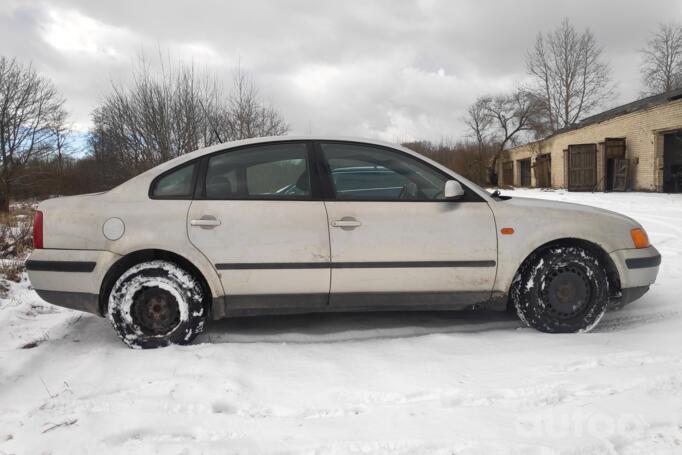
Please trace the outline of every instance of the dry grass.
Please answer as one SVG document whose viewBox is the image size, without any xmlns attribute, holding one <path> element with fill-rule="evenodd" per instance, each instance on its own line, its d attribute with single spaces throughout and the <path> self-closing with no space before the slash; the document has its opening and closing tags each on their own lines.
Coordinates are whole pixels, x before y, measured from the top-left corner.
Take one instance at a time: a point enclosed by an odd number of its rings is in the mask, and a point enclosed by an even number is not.
<svg viewBox="0 0 682 455">
<path fill-rule="evenodd" d="M 33 240 L 32 229 L 35 210 L 35 203 L 17 203 L 11 205 L 9 213 L 0 213 L 0 275 L 4 275 L 5 279 L 13 281 L 19 281 L 24 270 L 24 263 L 33 246 Z M 0 294 L 2 290 L 0 287 Z"/>
</svg>

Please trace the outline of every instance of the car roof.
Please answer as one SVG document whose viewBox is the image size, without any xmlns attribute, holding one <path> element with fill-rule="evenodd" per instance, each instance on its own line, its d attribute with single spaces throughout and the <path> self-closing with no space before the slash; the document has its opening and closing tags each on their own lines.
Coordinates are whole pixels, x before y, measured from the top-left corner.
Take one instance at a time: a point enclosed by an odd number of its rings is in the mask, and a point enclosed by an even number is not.
<svg viewBox="0 0 682 455">
<path fill-rule="evenodd" d="M 203 155 L 248 145 L 252 145 L 264 143 L 300 141 L 318 141 L 341 142 L 349 142 L 376 145 L 413 152 L 397 144 L 379 140 L 355 137 L 333 136 L 292 135 L 286 135 L 282 136 L 270 136 L 233 141 L 216 144 L 193 151 L 168 162 L 180 163 L 179 159 L 189 160 Z"/>
<path fill-rule="evenodd" d="M 426 158 L 421 155 L 400 145 L 378 140 L 353 137 L 331 136 L 293 135 L 287 135 L 283 136 L 271 136 L 247 139 L 216 144 L 187 153 L 163 163 L 147 171 L 159 174 L 184 163 L 208 154 L 227 150 L 244 146 L 270 143 L 300 141 L 318 141 L 341 142 L 347 142 L 381 146 L 399 150 L 408 153 L 421 159 Z"/>
</svg>

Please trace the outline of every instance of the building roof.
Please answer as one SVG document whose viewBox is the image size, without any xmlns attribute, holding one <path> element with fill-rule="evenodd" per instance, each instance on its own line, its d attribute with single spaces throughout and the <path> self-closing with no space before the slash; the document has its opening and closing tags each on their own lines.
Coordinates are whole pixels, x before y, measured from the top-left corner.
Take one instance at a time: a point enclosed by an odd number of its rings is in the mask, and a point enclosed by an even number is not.
<svg viewBox="0 0 682 455">
<path fill-rule="evenodd" d="M 570 130 L 584 127 L 593 124 L 598 123 L 623 115 L 635 112 L 653 107 L 677 100 L 682 99 L 682 88 L 678 89 L 651 96 L 632 102 L 608 110 L 583 119 L 573 126 L 557 131 L 559 133 Z"/>
<path fill-rule="evenodd" d="M 651 96 L 619 106 L 608 110 L 585 118 L 573 125 L 558 130 L 554 133 L 542 138 L 512 147 L 508 150 L 512 150 L 519 148 L 546 140 L 554 136 L 612 119 L 617 117 L 682 99 L 682 88 Z"/>
</svg>

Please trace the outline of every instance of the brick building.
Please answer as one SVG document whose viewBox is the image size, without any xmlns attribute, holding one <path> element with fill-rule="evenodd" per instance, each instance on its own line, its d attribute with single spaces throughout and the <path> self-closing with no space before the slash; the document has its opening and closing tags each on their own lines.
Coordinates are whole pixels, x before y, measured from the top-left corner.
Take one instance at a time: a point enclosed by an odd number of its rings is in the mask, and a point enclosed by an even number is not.
<svg viewBox="0 0 682 455">
<path fill-rule="evenodd" d="M 584 119 L 576 125 L 562 130 L 542 140 L 516 147 L 504 152 L 499 162 L 498 176 L 500 185 L 563 188 L 576 191 L 622 191 L 627 190 L 677 192 L 682 192 L 682 90 L 676 90 L 633 102 Z"/>
</svg>

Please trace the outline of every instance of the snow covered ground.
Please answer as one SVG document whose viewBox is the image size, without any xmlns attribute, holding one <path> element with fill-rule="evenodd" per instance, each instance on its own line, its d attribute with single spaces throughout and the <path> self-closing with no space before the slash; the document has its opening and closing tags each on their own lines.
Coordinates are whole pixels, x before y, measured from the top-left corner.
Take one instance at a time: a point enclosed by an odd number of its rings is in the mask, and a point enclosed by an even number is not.
<svg viewBox="0 0 682 455">
<path fill-rule="evenodd" d="M 588 194 L 515 190 L 504 194 L 578 202 L 619 211 L 640 220 L 664 257 L 658 281 L 644 298 L 620 311 L 609 313 L 592 333 L 576 335 L 546 335 L 521 326 L 513 316 L 491 313 L 413 313 L 318 315 L 238 319 L 211 324 L 195 345 L 146 351 L 131 350 L 118 340 L 107 320 L 43 304 L 25 283 L 13 284 L 8 298 L 0 301 L 0 454 L 151 453 L 176 454 L 209 453 L 399 453 L 469 454 L 515 453 L 626 454 L 682 453 L 682 195 L 632 193 Z"/>
</svg>

